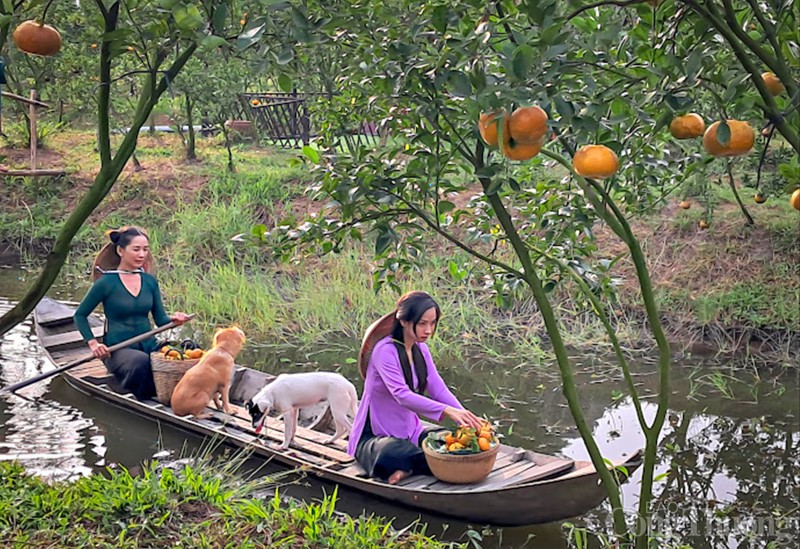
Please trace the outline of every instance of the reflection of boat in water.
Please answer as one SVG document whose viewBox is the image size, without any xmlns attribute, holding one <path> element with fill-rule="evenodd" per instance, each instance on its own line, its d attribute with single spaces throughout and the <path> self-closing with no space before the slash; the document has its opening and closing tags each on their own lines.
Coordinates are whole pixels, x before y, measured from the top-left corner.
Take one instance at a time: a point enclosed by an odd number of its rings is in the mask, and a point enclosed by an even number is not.
<svg viewBox="0 0 800 549">
<path fill-rule="evenodd" d="M 591 463 L 560 458 L 502 444 L 492 471 L 484 481 L 469 485 L 448 484 L 426 475 L 413 475 L 395 485 L 365 477 L 362 469 L 345 450 L 346 442 L 341 440 L 328 446 L 322 443 L 328 436 L 322 420 L 309 427 L 300 427 L 290 448 L 286 452 L 278 449 L 283 439 L 283 422 L 272 422 L 262 439 L 256 436 L 242 404 L 260 388 L 273 380 L 274 376 L 245 367 L 237 367 L 230 396 L 239 417 L 212 410 L 212 418 L 202 420 L 176 416 L 169 407 L 154 400 L 138 401 L 130 394 L 119 392 L 100 361 L 94 360 L 65 372 L 64 376 L 69 384 L 88 394 L 141 415 L 170 423 L 194 433 L 217 437 L 232 445 L 248 449 L 258 456 L 271 458 L 290 467 L 301 467 L 309 473 L 415 509 L 446 515 L 467 521 L 497 525 L 521 525 L 548 522 L 580 515 L 597 506 L 605 499 L 605 492 Z M 57 365 L 63 365 L 86 354 L 86 347 L 72 320 L 74 309 L 45 297 L 37 307 L 35 314 L 36 330 L 42 346 Z M 612 464 L 624 466 L 629 476 L 641 461 L 637 454 L 624 461 Z M 102 335 L 103 323 L 93 316 L 90 322 L 97 335 Z"/>
</svg>

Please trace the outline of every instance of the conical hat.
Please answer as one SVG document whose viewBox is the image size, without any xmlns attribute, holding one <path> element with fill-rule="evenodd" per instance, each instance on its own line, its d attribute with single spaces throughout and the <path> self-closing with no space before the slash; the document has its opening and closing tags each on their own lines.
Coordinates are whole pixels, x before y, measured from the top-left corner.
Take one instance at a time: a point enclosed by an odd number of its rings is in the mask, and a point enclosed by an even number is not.
<svg viewBox="0 0 800 549">
<path fill-rule="evenodd" d="M 113 270 L 119 267 L 120 258 L 116 251 L 116 244 L 108 241 L 98 253 L 95 258 L 92 268 L 92 274 L 93 280 L 97 280 L 103 273 L 102 271 Z M 145 272 L 150 273 L 154 273 L 154 258 L 149 251 L 143 266 Z M 123 227 L 118 230 L 123 231 L 129 227 Z"/>
<path fill-rule="evenodd" d="M 368 327 L 363 338 L 359 356 L 359 368 L 362 378 L 365 378 L 372 351 L 376 343 L 387 336 L 391 334 L 395 321 L 396 313 L 394 311 L 385 315 Z"/>
</svg>

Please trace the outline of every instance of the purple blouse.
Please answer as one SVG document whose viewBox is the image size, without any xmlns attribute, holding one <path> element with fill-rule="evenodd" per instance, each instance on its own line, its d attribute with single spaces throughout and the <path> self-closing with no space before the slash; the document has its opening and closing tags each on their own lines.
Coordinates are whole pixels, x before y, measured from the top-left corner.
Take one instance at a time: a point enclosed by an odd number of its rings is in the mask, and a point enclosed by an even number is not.
<svg viewBox="0 0 800 549">
<path fill-rule="evenodd" d="M 411 440 L 415 445 L 423 429 L 418 413 L 434 421 L 440 421 L 447 406 L 463 409 L 462 405 L 447 387 L 438 373 L 427 345 L 423 343 L 417 344 L 426 363 L 428 375 L 426 391 L 429 397 L 424 396 L 411 390 L 405 382 L 397 349 L 389 335 L 379 341 L 373 348 L 364 385 L 364 390 L 349 438 L 348 453 L 353 456 L 363 432 L 367 414 L 370 418 L 372 431 L 375 435 L 396 437 Z M 415 387 L 418 381 L 412 364 L 412 376 Z"/>
</svg>

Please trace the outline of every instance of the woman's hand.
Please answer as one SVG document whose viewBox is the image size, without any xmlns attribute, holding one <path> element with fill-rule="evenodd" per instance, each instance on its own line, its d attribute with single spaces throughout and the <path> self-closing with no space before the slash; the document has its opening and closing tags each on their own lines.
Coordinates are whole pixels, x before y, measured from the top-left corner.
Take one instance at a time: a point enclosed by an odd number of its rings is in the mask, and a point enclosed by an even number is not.
<svg viewBox="0 0 800 549">
<path fill-rule="evenodd" d="M 91 350 L 93 355 L 97 358 L 103 360 L 109 358 L 111 354 L 109 351 L 107 346 L 99 342 L 95 339 L 93 339 L 88 342 L 88 345 Z"/>
<path fill-rule="evenodd" d="M 477 416 L 468 410 L 464 409 L 460 409 L 449 406 L 442 412 L 459 426 L 466 425 L 480 431 L 482 424 L 482 420 Z"/>
<path fill-rule="evenodd" d="M 185 313 L 181 312 L 176 312 L 171 315 L 170 319 L 178 326 L 179 326 L 190 320 L 191 320 L 191 316 Z"/>
</svg>

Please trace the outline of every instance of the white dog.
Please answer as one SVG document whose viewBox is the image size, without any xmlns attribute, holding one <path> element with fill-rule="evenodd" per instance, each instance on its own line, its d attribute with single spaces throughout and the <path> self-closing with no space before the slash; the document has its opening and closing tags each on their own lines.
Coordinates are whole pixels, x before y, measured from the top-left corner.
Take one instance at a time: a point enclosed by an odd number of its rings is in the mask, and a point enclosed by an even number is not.
<svg viewBox="0 0 800 549">
<path fill-rule="evenodd" d="M 325 401 L 329 404 L 336 428 L 334 435 L 325 444 L 330 444 L 351 431 L 352 421 L 348 415 L 355 417 L 358 399 L 355 386 L 340 374 L 331 372 L 310 372 L 312 373 L 281 374 L 273 381 L 265 386 L 251 399 L 246 403 L 246 407 L 251 416 L 253 426 L 259 434 L 271 409 L 276 409 L 284 417 L 284 442 L 280 449 L 287 449 L 295 435 L 299 410 Z"/>
</svg>

